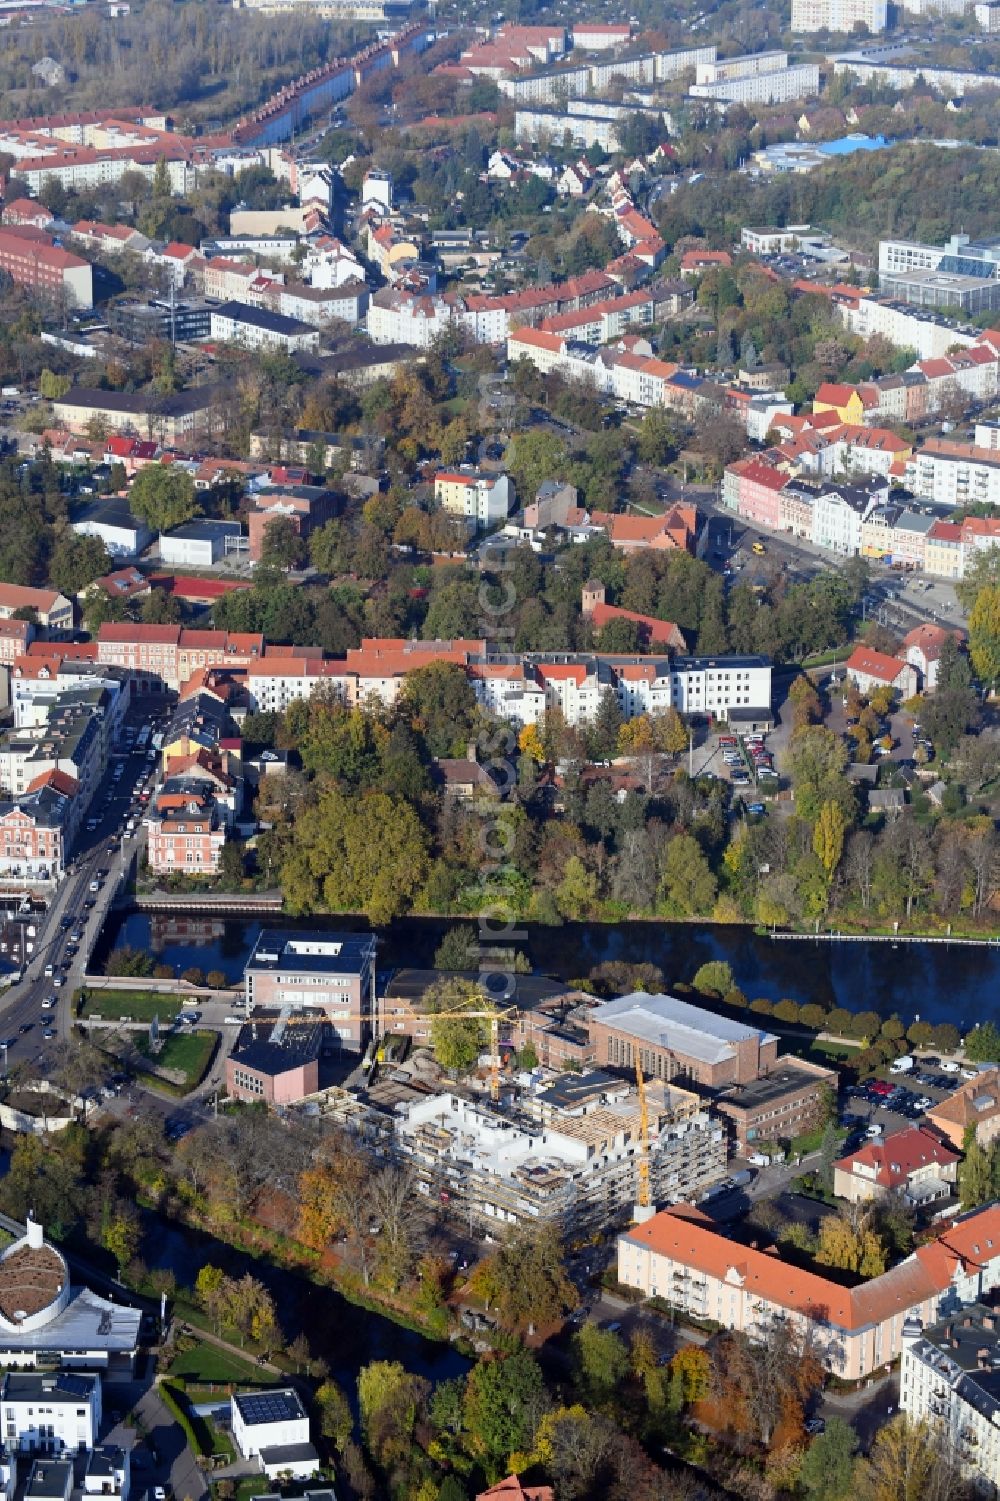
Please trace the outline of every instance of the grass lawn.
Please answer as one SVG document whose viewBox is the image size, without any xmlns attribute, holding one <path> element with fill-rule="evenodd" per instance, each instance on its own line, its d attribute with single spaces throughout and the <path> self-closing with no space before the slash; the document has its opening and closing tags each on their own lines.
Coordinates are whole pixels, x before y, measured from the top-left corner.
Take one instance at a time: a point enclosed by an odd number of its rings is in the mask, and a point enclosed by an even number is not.
<svg viewBox="0 0 1000 1501">
<path fill-rule="evenodd" d="M 192 1348 L 178 1353 L 170 1365 L 168 1374 L 172 1377 L 183 1377 L 189 1389 L 198 1383 L 253 1382 L 258 1385 L 267 1382 L 267 1375 L 250 1360 L 243 1361 L 228 1352 L 207 1343 L 198 1343 Z"/>
<path fill-rule="evenodd" d="M 826 1040 L 814 1039 L 807 1050 L 813 1053 L 819 1053 L 832 1058 L 848 1059 L 857 1053 L 862 1046 L 860 1042 L 856 1044 L 837 1042 Z"/>
<path fill-rule="evenodd" d="M 83 994 L 87 997 L 80 1014 L 84 1018 L 112 1021 L 117 1021 L 125 1017 L 138 1022 L 151 1022 L 156 1015 L 162 1022 L 173 1021 L 184 1005 L 184 998 L 174 995 L 139 989 L 135 990 L 111 990 L 89 988 L 74 995 L 74 1008 Z"/>
<path fill-rule="evenodd" d="M 218 1034 L 212 1031 L 194 1030 L 181 1033 L 172 1033 L 163 1039 L 159 1053 L 154 1056 L 151 1051 L 148 1036 L 138 1034 L 136 1041 L 137 1048 L 160 1068 L 180 1071 L 186 1076 L 182 1088 L 186 1091 L 192 1089 L 200 1082 L 208 1068 L 218 1039 Z"/>
</svg>

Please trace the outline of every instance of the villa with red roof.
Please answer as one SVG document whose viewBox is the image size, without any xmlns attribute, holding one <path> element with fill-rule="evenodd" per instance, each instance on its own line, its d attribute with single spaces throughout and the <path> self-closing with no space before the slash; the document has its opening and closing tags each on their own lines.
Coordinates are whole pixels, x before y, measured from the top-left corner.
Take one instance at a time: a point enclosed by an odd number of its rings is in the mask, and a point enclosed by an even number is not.
<svg viewBox="0 0 1000 1501">
<path fill-rule="evenodd" d="M 853 1203 L 867 1202 L 891 1193 L 900 1193 L 914 1208 L 949 1196 L 956 1182 L 959 1154 L 924 1125 L 912 1125 L 879 1141 L 871 1141 L 834 1163 L 834 1194 Z"/>
<path fill-rule="evenodd" d="M 908 662 L 865 646 L 857 646 L 846 663 L 846 674 L 862 694 L 867 694 L 877 687 L 890 686 L 904 699 L 911 697 L 918 691 L 918 671 Z"/>
</svg>

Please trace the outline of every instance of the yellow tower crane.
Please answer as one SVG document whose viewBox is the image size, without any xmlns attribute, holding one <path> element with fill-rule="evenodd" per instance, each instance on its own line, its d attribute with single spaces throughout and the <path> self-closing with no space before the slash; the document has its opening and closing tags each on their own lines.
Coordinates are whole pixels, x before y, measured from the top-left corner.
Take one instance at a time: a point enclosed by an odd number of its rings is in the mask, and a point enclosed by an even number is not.
<svg viewBox="0 0 1000 1501">
<path fill-rule="evenodd" d="M 633 1216 L 634 1222 L 641 1223 L 651 1218 L 655 1211 L 652 1201 L 650 1185 L 650 1147 L 648 1103 L 645 1086 L 638 1050 L 635 1057 L 635 1071 L 639 1108 L 640 1153 L 637 1170 L 637 1194 Z"/>
</svg>

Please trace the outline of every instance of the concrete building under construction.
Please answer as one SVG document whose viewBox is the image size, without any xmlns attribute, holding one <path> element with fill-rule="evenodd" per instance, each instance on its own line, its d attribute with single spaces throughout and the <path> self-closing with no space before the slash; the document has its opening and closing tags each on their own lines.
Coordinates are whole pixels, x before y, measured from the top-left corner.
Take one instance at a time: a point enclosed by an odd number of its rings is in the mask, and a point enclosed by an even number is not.
<svg viewBox="0 0 1000 1501">
<path fill-rule="evenodd" d="M 633 1085 L 598 1070 L 583 1074 L 570 1073 L 528 1091 L 518 1105 L 500 1107 L 454 1093 L 440 1093 L 399 1106 L 394 1126 L 394 1153 L 415 1168 L 421 1193 L 482 1225 L 552 1222 L 575 1231 L 622 1221 L 637 1199 L 639 1161 L 643 1153 L 639 1100 Z M 654 1204 L 685 1200 L 725 1174 L 726 1142 L 722 1124 L 711 1118 L 699 1096 L 657 1080 L 647 1083 L 650 1187 Z"/>
</svg>

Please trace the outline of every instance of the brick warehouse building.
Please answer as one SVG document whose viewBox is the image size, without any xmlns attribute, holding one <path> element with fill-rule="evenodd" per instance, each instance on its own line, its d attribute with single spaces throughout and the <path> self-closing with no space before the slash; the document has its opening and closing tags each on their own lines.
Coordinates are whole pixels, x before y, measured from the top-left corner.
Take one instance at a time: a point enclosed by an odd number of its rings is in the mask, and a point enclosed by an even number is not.
<svg viewBox="0 0 1000 1501">
<path fill-rule="evenodd" d="M 632 1070 L 637 1056 L 647 1077 L 686 1080 L 710 1089 L 747 1084 L 772 1070 L 777 1062 L 778 1037 L 756 1027 L 727 1019 L 669 995 L 634 992 L 599 1005 L 590 1016 L 589 1028 L 596 1066 Z"/>
</svg>

